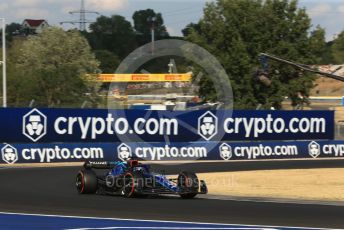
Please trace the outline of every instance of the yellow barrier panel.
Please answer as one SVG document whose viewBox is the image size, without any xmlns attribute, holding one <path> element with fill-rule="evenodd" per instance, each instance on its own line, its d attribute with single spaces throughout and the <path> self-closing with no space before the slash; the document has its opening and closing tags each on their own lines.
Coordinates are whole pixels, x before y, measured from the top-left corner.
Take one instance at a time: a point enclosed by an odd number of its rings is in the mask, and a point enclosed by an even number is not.
<svg viewBox="0 0 344 230">
<path fill-rule="evenodd" d="M 96 79 L 100 82 L 190 82 L 192 77 L 192 73 L 187 73 L 183 74 L 99 74 Z"/>
</svg>

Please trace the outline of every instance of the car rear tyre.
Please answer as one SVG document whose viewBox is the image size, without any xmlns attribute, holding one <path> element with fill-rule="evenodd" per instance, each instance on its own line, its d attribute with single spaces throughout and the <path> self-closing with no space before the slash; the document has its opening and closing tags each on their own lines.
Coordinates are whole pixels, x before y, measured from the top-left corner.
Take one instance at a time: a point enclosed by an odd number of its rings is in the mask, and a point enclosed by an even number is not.
<svg viewBox="0 0 344 230">
<path fill-rule="evenodd" d="M 179 174 L 177 182 L 181 192 L 180 195 L 183 198 L 187 199 L 194 198 L 198 193 L 199 186 L 199 182 L 198 178 L 195 173 L 191 172 L 186 172 L 184 171 Z"/>
<path fill-rule="evenodd" d="M 128 198 L 139 197 L 143 196 L 142 195 L 141 191 L 143 187 L 144 178 L 142 174 L 138 172 L 128 172 L 124 175 L 123 190 L 123 195 Z"/>
<path fill-rule="evenodd" d="M 87 170 L 83 170 L 79 171 L 76 177 L 76 187 L 79 194 L 92 194 L 96 193 L 98 185 L 97 177 L 94 171 L 86 169 Z"/>
</svg>

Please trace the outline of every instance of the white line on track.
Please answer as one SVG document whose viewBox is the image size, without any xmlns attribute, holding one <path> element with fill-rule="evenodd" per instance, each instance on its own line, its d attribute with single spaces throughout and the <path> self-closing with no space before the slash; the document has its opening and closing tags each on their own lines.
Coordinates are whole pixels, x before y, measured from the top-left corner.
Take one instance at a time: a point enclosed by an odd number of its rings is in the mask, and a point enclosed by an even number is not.
<svg viewBox="0 0 344 230">
<path fill-rule="evenodd" d="M 179 229 L 194 230 L 198 229 L 203 230 L 277 230 L 279 229 L 271 228 L 251 228 L 245 227 L 247 228 L 235 227 L 217 227 L 219 228 L 213 227 L 123 227 L 119 226 L 117 227 L 113 227 L 93 228 L 87 228 L 67 229 L 64 230 L 103 230 L 122 229 Z"/>
<path fill-rule="evenodd" d="M 265 229 L 274 228 L 272 229 L 279 228 L 302 229 L 309 230 L 316 230 L 320 229 L 325 230 L 342 230 L 344 229 L 324 228 L 320 228 L 302 227 L 280 226 L 258 225 L 236 224 L 235 223 L 231 224 L 216 223 L 198 222 L 192 222 L 176 221 L 154 220 L 129 219 L 125 218 L 110 218 L 94 217 L 78 216 L 60 215 L 38 214 L 25 213 L 5 212 L 0 212 L 0 214 L 14 215 L 33 216 L 51 217 L 70 218 L 90 219 L 101 220 L 112 220 L 127 221 L 148 222 L 154 222 L 167 223 L 188 224 L 202 224 L 217 225 L 221 225 L 225 226 L 228 225 L 229 227 L 235 225 L 240 225 L 244 226 L 248 228 L 251 227 L 255 228 L 259 227 Z"/>
<path fill-rule="evenodd" d="M 237 202 L 245 202 L 262 203 L 266 203 L 287 204 L 293 204 L 310 205 L 331 206 L 333 206 L 344 207 L 344 202 L 328 201 L 305 200 L 299 200 L 285 199 L 261 198 L 257 198 L 241 197 L 243 198 L 237 197 L 224 196 L 208 195 L 203 195 L 198 198 L 213 200 L 225 200 Z"/>
</svg>

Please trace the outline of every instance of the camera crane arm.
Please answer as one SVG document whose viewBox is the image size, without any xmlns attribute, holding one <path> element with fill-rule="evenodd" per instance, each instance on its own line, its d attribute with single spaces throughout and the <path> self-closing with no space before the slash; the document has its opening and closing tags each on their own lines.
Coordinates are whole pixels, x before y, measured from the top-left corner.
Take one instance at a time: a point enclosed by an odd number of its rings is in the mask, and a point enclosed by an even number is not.
<svg viewBox="0 0 344 230">
<path fill-rule="evenodd" d="M 328 78 L 334 79 L 339 81 L 344 82 L 344 77 L 333 74 L 335 72 L 339 70 L 341 68 L 336 69 L 334 72 L 330 73 L 324 72 L 319 70 L 319 69 L 312 67 L 311 66 L 297 63 L 287 60 L 281 58 L 265 53 L 261 53 L 260 52 L 259 57 L 266 58 L 279 62 L 292 66 L 305 71 L 321 75 Z"/>
</svg>

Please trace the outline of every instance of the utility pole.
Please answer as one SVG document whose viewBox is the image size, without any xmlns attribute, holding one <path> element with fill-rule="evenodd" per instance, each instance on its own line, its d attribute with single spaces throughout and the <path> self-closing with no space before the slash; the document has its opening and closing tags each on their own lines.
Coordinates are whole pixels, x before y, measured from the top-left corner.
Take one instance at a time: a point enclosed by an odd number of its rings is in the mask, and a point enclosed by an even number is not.
<svg viewBox="0 0 344 230">
<path fill-rule="evenodd" d="M 3 107 L 6 108 L 7 106 L 7 88 L 6 63 L 6 27 L 5 18 L 0 18 L 0 19 L 2 22 L 2 61 L 1 61 L 3 77 Z"/>
<path fill-rule="evenodd" d="M 152 45 L 151 46 L 151 50 L 152 54 L 154 54 L 155 44 L 154 45 L 155 41 L 155 23 L 157 19 L 155 16 L 154 17 L 150 17 L 146 20 L 151 23 L 151 41 Z"/>
<path fill-rule="evenodd" d="M 81 0 L 81 7 L 79 12 L 77 11 L 72 11 L 71 14 L 78 13 L 79 13 L 80 19 L 80 31 L 85 31 L 86 29 L 86 21 L 85 8 L 85 4 L 84 0 Z"/>
<path fill-rule="evenodd" d="M 62 24 L 66 24 L 64 23 L 73 24 L 79 24 L 79 30 L 82 31 L 86 31 L 86 25 L 87 23 L 91 23 L 92 22 L 86 19 L 86 14 L 95 14 L 99 15 L 99 13 L 95 11 L 89 11 L 85 9 L 85 0 L 81 0 L 81 6 L 80 10 L 72 11 L 68 12 L 73 15 L 75 14 L 79 14 L 79 22 L 78 20 L 74 21 L 64 21 L 59 23 Z"/>
</svg>

